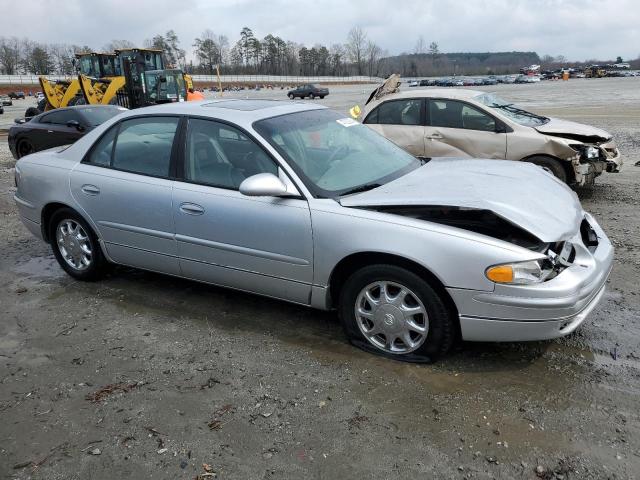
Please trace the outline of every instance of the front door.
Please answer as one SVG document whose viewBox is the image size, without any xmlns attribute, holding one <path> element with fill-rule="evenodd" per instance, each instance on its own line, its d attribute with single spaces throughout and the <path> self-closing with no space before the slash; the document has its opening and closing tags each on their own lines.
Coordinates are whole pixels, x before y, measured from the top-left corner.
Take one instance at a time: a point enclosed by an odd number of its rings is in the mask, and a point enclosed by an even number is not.
<svg viewBox="0 0 640 480">
<path fill-rule="evenodd" d="M 70 178 L 72 195 L 93 222 L 111 258 L 118 263 L 176 275 L 180 274 L 174 235 L 172 200 L 172 189 L 174 181 L 169 178 L 173 141 L 179 122 L 179 117 L 148 117 L 126 120 L 111 128 L 92 149 L 87 158 L 72 171 Z"/>
<path fill-rule="evenodd" d="M 183 275 L 195 279 L 301 303 L 308 304 L 313 276 L 313 250 L 310 212 L 306 200 L 299 198 L 249 197 L 238 192 L 239 185 L 246 177 L 265 172 L 282 175 L 277 166 L 258 144 L 234 127 L 211 120 L 189 119 L 184 154 L 184 182 L 177 181 L 173 193 L 173 214 L 175 222 L 177 247 Z"/>
<path fill-rule="evenodd" d="M 499 126 L 494 118 L 481 110 L 464 102 L 446 99 L 429 99 L 428 104 L 427 124 L 425 131 L 426 153 L 428 157 L 466 157 L 496 159 L 506 159 L 507 135 Z"/>
</svg>

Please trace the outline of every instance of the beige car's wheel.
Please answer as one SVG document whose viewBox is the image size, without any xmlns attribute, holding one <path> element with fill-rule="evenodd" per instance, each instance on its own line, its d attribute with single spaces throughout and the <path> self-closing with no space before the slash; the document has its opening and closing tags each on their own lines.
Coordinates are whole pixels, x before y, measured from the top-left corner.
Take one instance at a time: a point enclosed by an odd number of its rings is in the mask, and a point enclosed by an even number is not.
<svg viewBox="0 0 640 480">
<path fill-rule="evenodd" d="M 564 167 L 560 161 L 556 159 L 551 157 L 541 156 L 535 156 L 527 159 L 526 161 L 537 165 L 552 174 L 560 180 L 565 183 L 567 183 L 567 173 Z"/>
</svg>

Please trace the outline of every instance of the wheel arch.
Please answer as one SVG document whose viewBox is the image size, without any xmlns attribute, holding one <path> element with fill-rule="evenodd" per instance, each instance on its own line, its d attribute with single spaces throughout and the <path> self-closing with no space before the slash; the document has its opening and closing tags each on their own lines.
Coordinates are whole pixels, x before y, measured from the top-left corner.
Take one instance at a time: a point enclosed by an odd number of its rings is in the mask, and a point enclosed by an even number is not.
<svg viewBox="0 0 640 480">
<path fill-rule="evenodd" d="M 439 295 L 451 313 L 455 324 L 458 336 L 460 335 L 460 329 L 458 309 L 455 303 L 447 291 L 444 285 L 437 276 L 424 266 L 414 261 L 401 256 L 387 253 L 370 251 L 354 253 L 349 255 L 338 262 L 331 272 L 328 285 L 329 293 L 329 299 L 328 303 L 331 308 L 336 308 L 339 296 L 340 288 L 352 273 L 365 266 L 376 264 L 386 264 L 393 265 L 404 268 L 425 280 Z"/>
<path fill-rule="evenodd" d="M 54 214 L 61 209 L 70 209 L 82 218 L 86 222 L 93 232 L 93 233 L 98 239 L 100 245 L 102 243 L 98 232 L 91 221 L 80 211 L 72 206 L 66 203 L 56 201 L 48 203 L 42 208 L 41 215 L 41 225 L 42 235 L 45 242 L 50 243 L 50 222 Z"/>
<path fill-rule="evenodd" d="M 564 170 L 567 176 L 567 184 L 575 183 L 575 173 L 573 169 L 573 165 L 571 161 L 567 159 L 563 159 L 559 157 L 546 153 L 535 153 L 522 158 L 521 161 L 528 162 L 537 157 L 540 158 L 540 157 L 547 158 L 553 160 L 558 161 Z"/>
</svg>

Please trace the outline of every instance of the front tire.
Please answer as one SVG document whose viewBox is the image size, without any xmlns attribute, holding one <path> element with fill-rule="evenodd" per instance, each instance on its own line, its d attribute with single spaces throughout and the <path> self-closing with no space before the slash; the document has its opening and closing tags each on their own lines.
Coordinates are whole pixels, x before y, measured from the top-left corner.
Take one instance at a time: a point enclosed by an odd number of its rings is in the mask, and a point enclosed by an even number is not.
<svg viewBox="0 0 640 480">
<path fill-rule="evenodd" d="M 380 264 L 364 267 L 352 274 L 343 285 L 340 295 L 339 312 L 344 329 L 348 337 L 353 344 L 368 351 L 401 360 L 432 361 L 447 353 L 453 344 L 455 337 L 455 328 L 452 314 L 441 297 L 427 281 L 409 270 L 393 265 Z"/>
<path fill-rule="evenodd" d="M 294 94 L 290 93 L 291 94 L 288 94 L 289 99 L 294 100 L 295 98 Z"/>
<path fill-rule="evenodd" d="M 554 158 L 543 156 L 535 156 L 527 159 L 526 161 L 534 164 L 539 166 L 553 175 L 564 183 L 567 183 L 567 173 L 562 163 L 558 160 Z"/>
<path fill-rule="evenodd" d="M 49 239 L 56 259 L 62 268 L 73 278 L 84 281 L 90 281 L 98 279 L 104 274 L 107 262 L 103 255 L 96 235 L 86 221 L 74 210 L 67 208 L 63 208 L 54 213 L 49 223 Z"/>
</svg>

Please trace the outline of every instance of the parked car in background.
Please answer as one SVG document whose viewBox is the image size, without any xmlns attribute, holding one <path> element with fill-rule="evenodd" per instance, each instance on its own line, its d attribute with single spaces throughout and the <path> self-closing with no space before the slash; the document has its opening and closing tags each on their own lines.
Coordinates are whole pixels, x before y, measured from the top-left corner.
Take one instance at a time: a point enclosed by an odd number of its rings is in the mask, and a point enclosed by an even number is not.
<svg viewBox="0 0 640 480">
<path fill-rule="evenodd" d="M 13 104 L 12 99 L 7 95 L 0 95 L 0 106 L 12 106 Z"/>
<path fill-rule="evenodd" d="M 595 178 L 603 172 L 616 172 L 622 164 L 621 155 L 611 135 L 603 130 L 573 122 L 543 116 L 525 110 L 490 93 L 468 89 L 424 89 L 389 94 L 367 104 L 363 116 L 363 123 L 385 136 L 417 157 L 466 157 L 504 159 L 530 162 L 543 167 L 567 184 L 584 185 L 592 184 Z"/>
<path fill-rule="evenodd" d="M 574 192 L 534 165 L 486 160 L 438 159 L 425 164 L 355 120 L 317 105 L 259 100 L 222 100 L 205 103 L 171 103 L 128 112 L 103 124 L 67 149 L 34 153 L 17 161 L 15 199 L 21 219 L 32 234 L 49 242 L 60 267 L 77 280 L 99 279 L 108 261 L 267 296 L 325 310 L 336 309 L 350 341 L 363 349 L 391 357 L 417 360 L 434 359 L 447 353 L 457 336 L 474 341 L 519 341 L 560 337 L 576 330 L 602 298 L 613 258 L 613 247 L 594 218 L 583 210 Z"/>
<path fill-rule="evenodd" d="M 515 78 L 514 83 L 519 84 L 525 84 L 536 83 L 540 82 L 541 78 L 539 75 L 520 75 Z"/>
<path fill-rule="evenodd" d="M 0 114 L 4 114 L 4 108 L 0 103 Z"/>
<path fill-rule="evenodd" d="M 420 85 L 418 81 L 414 80 L 412 81 L 410 81 L 408 85 L 410 87 L 416 87 Z"/>
<path fill-rule="evenodd" d="M 10 92 L 8 93 L 8 97 L 12 99 L 25 99 L 25 94 L 23 91 L 20 91 L 16 92 Z"/>
<path fill-rule="evenodd" d="M 290 99 L 294 99 L 298 97 L 302 99 L 308 97 L 313 100 L 317 97 L 321 99 L 330 94 L 328 88 L 321 88 L 314 84 L 304 84 L 306 85 L 299 86 L 289 91 L 287 95 Z"/>
<path fill-rule="evenodd" d="M 71 144 L 107 120 L 128 110 L 122 107 L 107 105 L 100 105 L 88 106 L 84 105 L 52 110 L 35 116 L 30 119 L 16 120 L 16 124 L 11 126 L 8 135 L 8 142 L 11 153 L 17 159 L 38 151 L 60 146 Z"/>
</svg>

